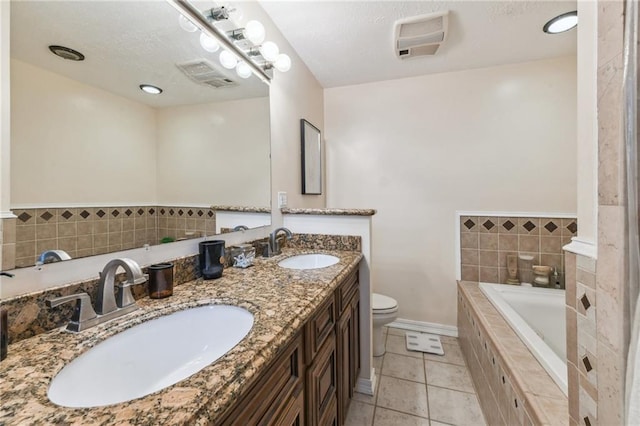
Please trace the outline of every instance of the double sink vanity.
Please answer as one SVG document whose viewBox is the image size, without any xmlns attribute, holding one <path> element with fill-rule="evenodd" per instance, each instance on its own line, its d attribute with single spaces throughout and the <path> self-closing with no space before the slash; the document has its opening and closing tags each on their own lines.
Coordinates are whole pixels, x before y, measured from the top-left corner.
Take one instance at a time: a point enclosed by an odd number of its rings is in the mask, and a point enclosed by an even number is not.
<svg viewBox="0 0 640 426">
<path fill-rule="evenodd" d="M 172 297 L 161 299 L 142 298 L 135 302 L 139 309 L 120 317 L 76 333 L 60 328 L 9 345 L 9 355 L 0 365 L 0 424 L 270 424 L 338 425 L 343 423 L 356 382 L 360 363 L 360 331 L 358 267 L 363 255 L 355 251 L 329 251 L 290 248 L 271 258 L 257 258 L 252 268 L 226 268 L 222 278 L 209 281 L 198 279 L 176 286 Z"/>
</svg>

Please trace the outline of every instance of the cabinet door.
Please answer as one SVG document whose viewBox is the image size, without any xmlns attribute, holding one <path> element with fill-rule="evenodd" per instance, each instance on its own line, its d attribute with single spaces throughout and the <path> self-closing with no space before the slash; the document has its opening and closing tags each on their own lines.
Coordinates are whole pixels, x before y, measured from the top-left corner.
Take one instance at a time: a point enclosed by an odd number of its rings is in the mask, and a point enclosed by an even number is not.
<svg viewBox="0 0 640 426">
<path fill-rule="evenodd" d="M 347 309 L 338 322 L 336 329 L 337 345 L 337 377 L 338 385 L 337 392 L 338 424 L 344 424 L 352 395 L 350 391 L 352 380 L 351 375 L 353 361 L 351 356 L 353 341 L 353 326 L 352 309 Z"/>
<path fill-rule="evenodd" d="M 336 355 L 336 345 L 335 332 L 331 333 L 323 344 L 314 360 L 307 370 L 307 421 L 308 425 L 313 426 L 322 425 L 321 420 L 330 417 L 336 417 L 336 366 L 337 362 Z"/>
<path fill-rule="evenodd" d="M 304 386 L 299 384 L 281 413 L 273 424 L 277 426 L 305 426 L 304 415 L 304 397 L 305 395 L 303 390 Z"/>
<path fill-rule="evenodd" d="M 351 322 L 352 330 L 350 348 L 351 361 L 350 368 L 350 377 L 349 396 L 353 397 L 354 390 L 356 386 L 360 370 L 360 295 L 358 290 L 352 300 L 351 306 L 352 318 Z"/>
</svg>

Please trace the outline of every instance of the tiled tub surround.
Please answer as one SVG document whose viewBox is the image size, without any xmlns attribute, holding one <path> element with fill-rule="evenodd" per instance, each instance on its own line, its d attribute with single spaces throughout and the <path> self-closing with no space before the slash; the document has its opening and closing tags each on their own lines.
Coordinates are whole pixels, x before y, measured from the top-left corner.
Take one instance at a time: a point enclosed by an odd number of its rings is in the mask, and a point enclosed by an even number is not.
<svg viewBox="0 0 640 426">
<path fill-rule="evenodd" d="M 511 328 L 480 290 L 478 283 L 466 282 L 458 282 L 458 325 L 460 345 L 473 379 L 482 408 L 488 424 L 495 425 L 566 425 L 569 419 L 567 398 L 553 381 Z"/>
<path fill-rule="evenodd" d="M 17 209 L 12 212 L 16 215 L 15 224 L 15 247 L 13 254 L 14 264 L 3 246 L 3 270 L 34 265 L 37 256 L 45 250 L 56 249 L 64 250 L 73 258 L 83 257 L 140 247 L 145 244 L 158 245 L 163 237 L 176 238 L 193 238 L 215 234 L 215 212 L 208 208 L 198 208 L 175 206 L 121 206 L 119 207 L 89 207 L 26 209 Z"/>
<path fill-rule="evenodd" d="M 462 281 L 476 281 L 494 283 L 505 283 L 508 277 L 507 268 L 507 255 L 527 254 L 534 256 L 534 265 L 543 265 L 555 267 L 560 273 L 564 273 L 563 251 L 562 247 L 571 242 L 571 238 L 577 234 L 577 220 L 573 219 L 546 217 L 515 217 L 479 216 L 460 216 L 460 245 L 461 277 Z"/>
<path fill-rule="evenodd" d="M 221 279 L 210 281 L 193 281 L 177 287 L 170 298 L 157 300 L 145 298 L 137 302 L 141 309 L 129 315 L 75 334 L 60 329 L 9 345 L 9 355 L 0 365 L 0 393 L 4 397 L 0 413 L 0 424 L 10 425 L 37 424 L 213 424 L 234 401 L 240 392 L 252 383 L 260 372 L 296 333 L 318 305 L 335 290 L 336 285 L 358 266 L 362 253 L 327 251 L 341 259 L 338 264 L 318 270 L 294 271 L 278 267 L 277 262 L 287 256 L 304 251 L 286 249 L 282 255 L 268 259 L 258 258 L 255 266 L 247 269 L 228 268 Z M 116 333 L 150 319 L 189 307 L 213 303 L 228 303 L 246 308 L 255 315 L 254 327 L 243 341 L 220 359 L 189 378 L 154 394 L 125 403 L 94 409 L 70 409 L 54 405 L 48 401 L 46 393 L 49 382 L 63 366 L 83 352 Z"/>
<path fill-rule="evenodd" d="M 572 425 L 586 425 L 607 424 L 599 420 L 598 405 L 608 405 L 610 400 L 621 398 L 612 383 L 622 382 L 622 365 L 615 367 L 622 360 L 618 353 L 612 350 L 604 337 L 598 334 L 598 300 L 596 284 L 596 260 L 587 257 L 566 252 L 567 282 L 566 297 L 567 339 L 567 362 L 569 393 L 569 412 Z M 606 414 L 608 418 L 617 423 L 623 421 L 619 414 L 610 409 Z"/>
<path fill-rule="evenodd" d="M 67 324 L 73 313 L 73 304 L 62 304 L 53 311 L 46 307 L 45 301 L 50 298 L 82 292 L 89 294 L 92 300 L 96 300 L 98 282 L 97 278 L 91 280 L 73 283 L 39 292 L 27 294 L 2 301 L 2 306 L 8 310 L 9 318 L 9 342 L 12 343 L 49 331 Z M 329 250 L 352 251 L 361 252 L 361 238 L 357 236 L 342 236 L 311 234 L 295 234 L 292 240 L 286 240 L 284 247 L 292 248 L 306 252 L 311 251 L 316 252 Z M 174 287 L 201 277 L 198 255 L 193 255 L 169 261 L 174 263 Z M 135 298 L 139 299 L 148 296 L 147 286 L 140 285 L 131 287 Z M 256 247 L 256 252 L 260 254 L 259 245 L 267 240 L 258 240 L 250 242 Z M 230 261 L 227 266 L 232 266 Z"/>
</svg>

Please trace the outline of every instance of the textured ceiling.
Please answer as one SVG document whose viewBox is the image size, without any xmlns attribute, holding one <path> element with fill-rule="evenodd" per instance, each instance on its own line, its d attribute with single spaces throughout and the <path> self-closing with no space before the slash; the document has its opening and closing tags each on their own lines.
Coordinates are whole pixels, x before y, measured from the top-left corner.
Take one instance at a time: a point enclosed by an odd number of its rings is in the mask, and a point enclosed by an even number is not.
<svg viewBox="0 0 640 426">
<path fill-rule="evenodd" d="M 41 1 L 13 0 L 11 7 L 11 56 L 20 60 L 151 106 L 160 107 L 255 97 L 268 95 L 268 86 L 253 76 L 247 80 L 240 79 L 233 71 L 223 70 L 232 79 L 242 84 L 238 87 L 217 89 L 193 83 L 174 64 L 204 58 L 218 65 L 217 54 L 205 52 L 200 46 L 198 33 L 187 33 L 178 26 L 178 12 L 165 1 L 160 0 L 148 1 Z M 84 62 L 76 62 L 62 59 L 50 53 L 47 47 L 52 44 L 62 45 L 79 51 L 87 57 Z M 156 97 L 144 93 L 137 87 L 144 82 L 163 88 L 164 93 Z M 203 10 L 215 6 L 210 0 L 193 3 Z"/>
<path fill-rule="evenodd" d="M 401 78 L 426 74 L 484 67 L 542 59 L 576 54 L 576 29 L 556 36 L 542 33 L 542 26 L 552 17 L 577 8 L 576 1 L 338 1 L 283 1 L 259 0 L 261 4 L 324 88 Z M 442 10 L 450 10 L 448 38 L 435 56 L 400 60 L 394 55 L 393 44 L 394 22 L 400 19 Z"/>
</svg>

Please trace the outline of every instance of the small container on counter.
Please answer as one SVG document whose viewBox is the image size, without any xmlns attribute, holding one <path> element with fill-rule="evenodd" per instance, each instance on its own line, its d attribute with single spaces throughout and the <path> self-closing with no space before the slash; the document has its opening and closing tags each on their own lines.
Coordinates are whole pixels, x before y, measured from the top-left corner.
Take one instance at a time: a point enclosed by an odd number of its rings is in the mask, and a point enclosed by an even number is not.
<svg viewBox="0 0 640 426">
<path fill-rule="evenodd" d="M 205 280 L 216 279 L 221 277 L 222 275 L 225 262 L 225 240 L 211 240 L 209 241 L 204 241 L 199 243 L 199 263 L 202 276 Z"/>
<path fill-rule="evenodd" d="M 234 267 L 242 268 L 246 268 L 252 265 L 256 254 L 256 250 L 254 246 L 250 244 L 241 244 L 229 248 L 229 252 L 230 260 Z"/>
<path fill-rule="evenodd" d="M 149 284 L 149 298 L 158 299 L 168 297 L 173 294 L 173 277 L 174 265 L 171 263 L 163 263 L 159 264 L 148 266 Z"/>
</svg>

